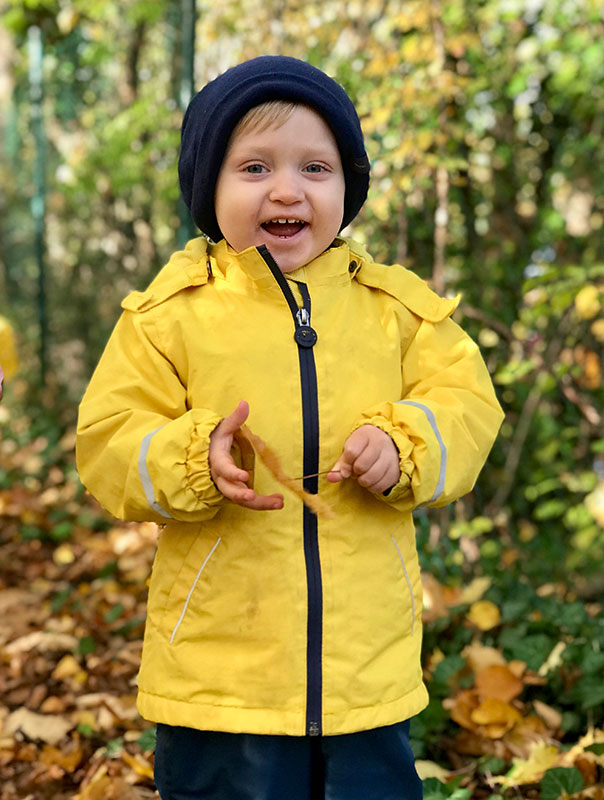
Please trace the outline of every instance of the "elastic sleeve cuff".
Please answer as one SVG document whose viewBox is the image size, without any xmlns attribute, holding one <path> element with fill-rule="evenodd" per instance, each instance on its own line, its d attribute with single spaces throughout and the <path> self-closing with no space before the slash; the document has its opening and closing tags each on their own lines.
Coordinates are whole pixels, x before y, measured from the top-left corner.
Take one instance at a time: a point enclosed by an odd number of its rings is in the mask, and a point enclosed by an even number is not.
<svg viewBox="0 0 604 800">
<path fill-rule="evenodd" d="M 193 409 L 181 417 L 170 422 L 155 433 L 149 447 L 147 462 L 148 470 L 158 504 L 169 512 L 174 518 L 184 520 L 196 518 L 200 511 L 206 519 L 208 509 L 218 506 L 223 497 L 211 479 L 209 461 L 209 436 L 223 418 L 213 412 L 200 409 Z"/>
<path fill-rule="evenodd" d="M 390 504 L 397 504 L 408 499 L 408 507 L 412 508 L 411 478 L 415 465 L 411 458 L 413 443 L 401 430 L 397 428 L 385 417 L 373 416 L 359 421 L 353 428 L 353 431 L 365 425 L 373 425 L 386 433 L 393 441 L 397 449 L 399 456 L 400 479 L 386 494 L 376 495 Z"/>
</svg>

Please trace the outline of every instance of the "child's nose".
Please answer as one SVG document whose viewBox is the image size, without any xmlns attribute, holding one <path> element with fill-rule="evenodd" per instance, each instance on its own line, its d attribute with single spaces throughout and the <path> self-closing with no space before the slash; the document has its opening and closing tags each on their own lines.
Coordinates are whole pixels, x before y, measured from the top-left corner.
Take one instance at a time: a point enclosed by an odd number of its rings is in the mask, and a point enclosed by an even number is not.
<svg viewBox="0 0 604 800">
<path fill-rule="evenodd" d="M 271 201 L 278 201 L 288 204 L 292 204 L 303 199 L 304 193 L 300 176 L 289 170 L 281 170 L 275 173 L 269 196 Z"/>
</svg>

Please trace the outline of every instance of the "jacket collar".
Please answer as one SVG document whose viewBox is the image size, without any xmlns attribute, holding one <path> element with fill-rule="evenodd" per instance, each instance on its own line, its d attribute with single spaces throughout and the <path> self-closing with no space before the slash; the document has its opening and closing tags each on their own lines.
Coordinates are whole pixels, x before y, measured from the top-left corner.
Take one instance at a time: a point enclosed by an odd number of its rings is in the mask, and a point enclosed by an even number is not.
<svg viewBox="0 0 604 800">
<path fill-rule="evenodd" d="M 275 288 L 275 281 L 262 257 L 255 246 L 240 252 L 233 250 L 223 239 L 219 243 L 210 247 L 210 254 L 212 262 L 212 269 L 216 268 L 226 278 L 238 280 L 237 274 L 242 272 L 245 279 L 250 280 L 259 288 Z M 350 280 L 349 264 L 354 254 L 346 240 L 339 238 L 335 240 L 334 245 L 311 262 L 287 274 L 286 279 L 305 283 L 310 286 L 318 286 L 323 284 L 346 283 Z"/>
</svg>

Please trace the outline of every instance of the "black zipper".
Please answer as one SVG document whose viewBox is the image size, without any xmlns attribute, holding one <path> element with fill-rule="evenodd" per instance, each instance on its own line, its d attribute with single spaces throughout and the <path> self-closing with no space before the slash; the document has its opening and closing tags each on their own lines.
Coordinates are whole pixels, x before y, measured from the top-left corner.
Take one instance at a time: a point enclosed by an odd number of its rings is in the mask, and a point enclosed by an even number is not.
<svg viewBox="0 0 604 800">
<path fill-rule="evenodd" d="M 303 300 L 303 307 L 299 308 L 290 286 L 266 246 L 262 245 L 258 250 L 277 282 L 289 306 L 295 325 L 294 338 L 298 346 L 302 400 L 303 428 L 303 474 L 314 476 L 303 480 L 304 490 L 314 494 L 318 493 L 319 452 L 319 425 L 317 381 L 313 347 L 317 340 L 317 334 L 310 325 L 311 304 L 309 291 L 305 284 L 298 283 Z M 317 516 L 305 505 L 303 512 L 303 535 L 307 580 L 308 615 L 307 620 L 307 671 L 306 734 L 313 736 L 322 734 L 322 633 L 323 605 L 321 567 L 318 540 Z"/>
</svg>

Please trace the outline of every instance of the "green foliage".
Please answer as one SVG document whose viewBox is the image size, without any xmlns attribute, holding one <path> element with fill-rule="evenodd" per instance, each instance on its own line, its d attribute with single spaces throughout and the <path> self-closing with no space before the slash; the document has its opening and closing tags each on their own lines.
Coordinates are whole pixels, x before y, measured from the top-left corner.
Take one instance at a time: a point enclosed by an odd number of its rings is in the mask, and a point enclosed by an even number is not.
<svg viewBox="0 0 604 800">
<path fill-rule="evenodd" d="M 143 751 L 154 751 L 156 743 L 156 727 L 151 727 L 144 730 L 142 734 L 138 737 L 136 741 Z"/>
<path fill-rule="evenodd" d="M 540 784 L 541 800 L 559 800 L 566 797 L 571 794 L 581 791 L 584 787 L 584 781 L 580 772 L 577 768 L 564 768 L 559 767 L 550 769 L 546 772 Z"/>
<path fill-rule="evenodd" d="M 469 800 L 471 796 L 470 790 L 458 787 L 454 781 L 452 784 L 445 784 L 435 778 L 431 778 L 423 781 L 424 800 Z"/>
</svg>

